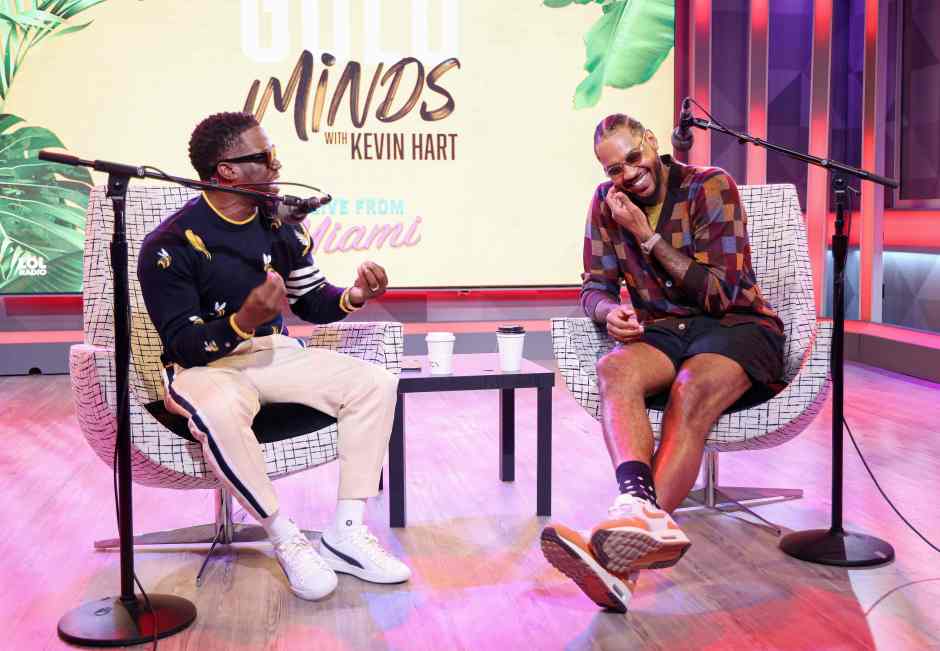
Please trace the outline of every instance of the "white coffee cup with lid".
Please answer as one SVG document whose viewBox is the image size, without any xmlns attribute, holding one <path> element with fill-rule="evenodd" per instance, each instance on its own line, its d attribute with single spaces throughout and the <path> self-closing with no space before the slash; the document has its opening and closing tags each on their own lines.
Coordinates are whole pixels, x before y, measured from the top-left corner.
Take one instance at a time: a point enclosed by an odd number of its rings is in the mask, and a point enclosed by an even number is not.
<svg viewBox="0 0 940 651">
<path fill-rule="evenodd" d="M 523 326 L 519 325 L 503 325 L 498 327 L 497 332 L 497 340 L 500 359 L 500 367 L 503 372 L 518 372 L 521 367 L 521 363 L 523 355 L 525 330 Z"/>
<path fill-rule="evenodd" d="M 426 341 L 428 349 L 429 370 L 432 375 L 448 375 L 453 373 L 453 352 L 455 340 L 455 335 L 451 332 L 429 332 L 426 336 Z"/>
</svg>

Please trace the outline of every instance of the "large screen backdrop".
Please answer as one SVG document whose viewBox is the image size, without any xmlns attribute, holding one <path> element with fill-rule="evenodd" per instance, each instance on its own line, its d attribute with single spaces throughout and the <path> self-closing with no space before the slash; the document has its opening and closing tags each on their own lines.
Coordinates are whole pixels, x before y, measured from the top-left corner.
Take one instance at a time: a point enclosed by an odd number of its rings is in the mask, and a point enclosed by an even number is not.
<svg viewBox="0 0 940 651">
<path fill-rule="evenodd" d="M 672 0 L 647 0 L 661 16 L 642 15 L 642 3 L 619 0 L 586 4 L 562 0 L 273 0 L 157 1 L 105 0 L 70 19 L 25 55 L 12 80 L 5 78 L 0 167 L 0 283 L 4 293 L 80 292 L 82 232 L 89 183 L 102 184 L 105 177 L 35 161 L 38 148 L 59 145 L 82 157 L 152 165 L 174 175 L 194 176 L 186 152 L 193 125 L 211 112 L 248 109 L 259 116 L 284 166 L 280 179 L 316 185 L 333 195 L 333 202 L 307 219 L 319 263 L 333 283 L 349 284 L 359 263 L 370 258 L 386 266 L 393 288 L 573 285 L 579 283 L 585 214 L 592 191 L 603 176 L 592 150 L 595 123 L 610 112 L 630 112 L 656 133 L 666 153 L 672 124 L 673 78 L 671 33 L 651 44 L 650 32 L 672 27 Z M 635 81 L 650 78 L 623 90 L 603 85 L 615 73 Z M 88 28 L 67 29 L 92 20 Z M 585 72 L 587 56 L 595 72 Z"/>
</svg>

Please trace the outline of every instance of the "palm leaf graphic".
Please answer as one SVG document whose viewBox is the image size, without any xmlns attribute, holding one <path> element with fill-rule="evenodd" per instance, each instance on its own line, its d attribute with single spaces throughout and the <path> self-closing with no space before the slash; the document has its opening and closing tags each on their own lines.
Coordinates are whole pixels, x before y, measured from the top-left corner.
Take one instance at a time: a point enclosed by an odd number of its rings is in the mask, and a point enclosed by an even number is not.
<svg viewBox="0 0 940 651">
<path fill-rule="evenodd" d="M 22 118 L 1 112 L 15 79 L 31 49 L 48 38 L 64 36 L 87 28 L 92 22 L 72 23 L 69 19 L 106 0 L 10 0 L 0 3 L 0 171 L 0 292 L 81 292 L 81 276 L 84 218 L 92 179 L 88 170 L 39 161 L 37 155 L 40 149 L 47 147 L 63 147 L 63 143 L 50 130 L 36 126 L 27 126 Z M 39 258 L 47 266 L 45 275 L 21 275 L 23 262 L 35 263 L 31 258 Z"/>
<path fill-rule="evenodd" d="M 50 131 L 41 127 L 25 126 L 22 118 L 9 114 L 0 114 L 0 292 L 80 292 L 81 256 L 83 245 L 84 216 L 92 181 L 90 173 L 86 169 L 48 163 L 37 158 L 39 150 L 46 147 L 63 147 L 61 141 Z M 28 254 L 45 260 L 49 272 L 44 276 L 21 277 L 19 273 L 21 258 Z"/>
<path fill-rule="evenodd" d="M 660 67 L 674 43 L 675 0 L 543 0 L 546 6 L 554 8 L 565 7 L 572 3 L 587 4 L 593 1 L 602 5 L 602 15 L 585 35 L 586 55 L 585 69 L 589 74 L 575 89 L 574 108 L 584 108 L 596 105 L 605 86 L 623 89 L 648 81 Z"/>
</svg>

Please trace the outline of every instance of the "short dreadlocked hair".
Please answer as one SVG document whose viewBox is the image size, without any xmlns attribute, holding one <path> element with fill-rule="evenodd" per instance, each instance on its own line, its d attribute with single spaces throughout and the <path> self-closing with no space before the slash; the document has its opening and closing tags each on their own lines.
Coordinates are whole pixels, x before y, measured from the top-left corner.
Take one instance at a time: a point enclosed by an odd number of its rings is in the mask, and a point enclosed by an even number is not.
<svg viewBox="0 0 940 651">
<path fill-rule="evenodd" d="M 211 115 L 200 122 L 193 131 L 189 143 L 189 159 L 202 180 L 208 180 L 214 175 L 216 166 L 219 160 L 224 157 L 225 152 L 233 146 L 244 132 L 259 125 L 258 121 L 252 114 L 243 112 L 222 112 Z"/>
<path fill-rule="evenodd" d="M 618 113 L 609 115 L 599 122 L 595 130 L 594 137 L 594 144 L 595 148 L 603 140 L 619 129 L 628 128 L 633 136 L 642 136 L 645 132 L 645 127 L 637 120 L 625 114 Z"/>
</svg>

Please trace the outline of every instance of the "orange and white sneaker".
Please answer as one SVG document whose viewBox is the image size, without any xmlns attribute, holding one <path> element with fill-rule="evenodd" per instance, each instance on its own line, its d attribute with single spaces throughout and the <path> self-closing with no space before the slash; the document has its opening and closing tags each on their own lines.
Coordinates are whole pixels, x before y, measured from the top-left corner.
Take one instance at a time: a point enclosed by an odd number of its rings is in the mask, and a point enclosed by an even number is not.
<svg viewBox="0 0 940 651">
<path fill-rule="evenodd" d="M 600 566 L 591 551 L 587 540 L 579 533 L 559 524 L 548 524 L 541 534 L 541 547 L 545 557 L 554 567 L 573 580 L 588 597 L 601 607 L 621 613 L 626 612 L 637 582 L 638 572 L 632 572 L 624 579 L 613 575 Z"/>
<path fill-rule="evenodd" d="M 634 570 L 667 568 L 676 564 L 692 544 L 668 513 L 646 500 L 629 494 L 620 494 L 609 509 L 609 518 L 596 526 L 591 533 L 590 543 L 594 556 L 603 568 L 617 576 L 626 576 Z"/>
</svg>

